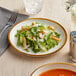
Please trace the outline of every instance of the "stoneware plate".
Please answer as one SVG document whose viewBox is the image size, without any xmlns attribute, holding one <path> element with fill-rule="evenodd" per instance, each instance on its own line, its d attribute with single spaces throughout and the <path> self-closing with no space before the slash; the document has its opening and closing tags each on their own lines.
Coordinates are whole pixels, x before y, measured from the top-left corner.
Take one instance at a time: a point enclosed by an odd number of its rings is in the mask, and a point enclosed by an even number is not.
<svg viewBox="0 0 76 76">
<path fill-rule="evenodd" d="M 48 63 L 50 64 L 46 64 L 42 66 L 41 66 L 34 71 L 31 75 L 32 76 L 39 76 L 40 74 L 49 70 L 58 69 L 65 69 L 70 70 L 76 72 L 76 66 L 71 64 L 65 63 Z"/>
<path fill-rule="evenodd" d="M 14 25 L 10 31 L 8 37 L 10 44 L 18 51 L 27 55 L 36 56 L 43 56 L 48 55 L 54 53 L 58 51 L 62 48 L 63 48 L 67 40 L 67 34 L 64 28 L 58 23 L 52 20 L 43 18 L 30 18 L 32 19 L 24 20 Z M 61 34 L 61 38 L 62 40 L 59 44 L 59 45 L 46 52 L 33 53 L 32 51 L 28 52 L 26 51 L 21 47 L 17 46 L 17 37 L 16 39 L 15 34 L 18 32 L 16 31 L 21 29 L 21 26 L 25 26 L 26 24 L 30 24 L 34 21 L 38 21 L 36 22 L 44 23 L 46 25 L 51 25 L 55 27 L 57 32 Z"/>
</svg>

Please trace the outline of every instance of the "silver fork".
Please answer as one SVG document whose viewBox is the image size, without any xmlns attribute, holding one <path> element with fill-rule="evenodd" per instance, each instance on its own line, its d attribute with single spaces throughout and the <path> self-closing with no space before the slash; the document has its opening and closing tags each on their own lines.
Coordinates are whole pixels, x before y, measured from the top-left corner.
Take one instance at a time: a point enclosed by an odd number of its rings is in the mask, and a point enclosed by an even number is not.
<svg viewBox="0 0 76 76">
<path fill-rule="evenodd" d="M 12 26 L 15 22 L 17 18 L 17 13 L 13 13 L 9 19 L 6 25 L 2 30 L 0 34 L 0 38 L 1 37 L 3 33 L 7 28 Z"/>
</svg>

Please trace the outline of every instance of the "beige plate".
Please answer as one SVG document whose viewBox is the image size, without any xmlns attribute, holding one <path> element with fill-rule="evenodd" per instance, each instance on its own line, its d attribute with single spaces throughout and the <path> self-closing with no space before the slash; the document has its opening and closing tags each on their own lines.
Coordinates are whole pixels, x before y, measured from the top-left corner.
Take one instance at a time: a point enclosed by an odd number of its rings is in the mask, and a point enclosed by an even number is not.
<svg viewBox="0 0 76 76">
<path fill-rule="evenodd" d="M 46 64 L 42 66 L 41 66 L 34 71 L 31 75 L 32 76 L 39 76 L 40 74 L 49 70 L 58 69 L 65 69 L 70 70 L 76 72 L 76 66 L 68 63 L 48 63 L 50 64 Z"/>
<path fill-rule="evenodd" d="M 10 44 L 18 51 L 27 55 L 34 56 L 43 56 L 48 55 L 54 53 L 58 51 L 62 48 L 63 48 L 63 47 L 65 44 L 67 40 L 67 34 L 64 28 L 58 23 L 52 20 L 43 18 L 30 18 L 32 19 L 24 20 L 14 25 L 10 31 L 8 37 Z M 46 52 L 41 52 L 37 53 L 31 52 L 33 51 L 28 52 L 23 49 L 23 47 L 21 47 L 17 46 L 17 37 L 16 39 L 15 34 L 18 32 L 16 31 L 21 29 L 21 26 L 25 26 L 26 24 L 30 24 L 34 21 L 38 21 L 36 22 L 44 23 L 46 25 L 51 25 L 55 27 L 57 32 L 61 34 L 61 38 L 62 40 L 59 44 L 59 45 L 53 48 Z"/>
</svg>

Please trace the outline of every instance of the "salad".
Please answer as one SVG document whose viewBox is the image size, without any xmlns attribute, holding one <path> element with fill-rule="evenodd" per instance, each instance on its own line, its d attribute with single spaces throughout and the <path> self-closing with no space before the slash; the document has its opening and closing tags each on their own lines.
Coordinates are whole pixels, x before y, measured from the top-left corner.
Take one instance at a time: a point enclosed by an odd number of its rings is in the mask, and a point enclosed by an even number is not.
<svg viewBox="0 0 76 76">
<path fill-rule="evenodd" d="M 50 25 L 46 25 L 41 23 L 36 22 L 32 22 L 30 25 L 26 25 L 21 27 L 21 30 L 17 30 L 17 34 L 14 36 L 17 37 L 17 45 L 23 47 L 25 51 L 29 52 L 31 48 L 31 51 L 35 52 L 33 53 L 41 52 L 45 52 L 51 49 L 52 48 L 53 48 L 58 45 L 61 40 L 62 42 L 62 39 L 60 39 L 60 35 L 57 31 L 56 33 L 56 28 Z"/>
</svg>

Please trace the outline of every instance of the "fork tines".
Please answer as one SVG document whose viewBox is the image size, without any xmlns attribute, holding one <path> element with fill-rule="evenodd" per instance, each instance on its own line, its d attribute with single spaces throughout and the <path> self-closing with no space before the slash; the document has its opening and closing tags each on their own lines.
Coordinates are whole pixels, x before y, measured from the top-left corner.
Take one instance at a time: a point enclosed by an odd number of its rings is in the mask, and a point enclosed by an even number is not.
<svg viewBox="0 0 76 76">
<path fill-rule="evenodd" d="M 12 23 L 16 23 L 15 22 L 17 18 L 17 13 L 13 13 L 9 19 L 8 22 Z"/>
</svg>

